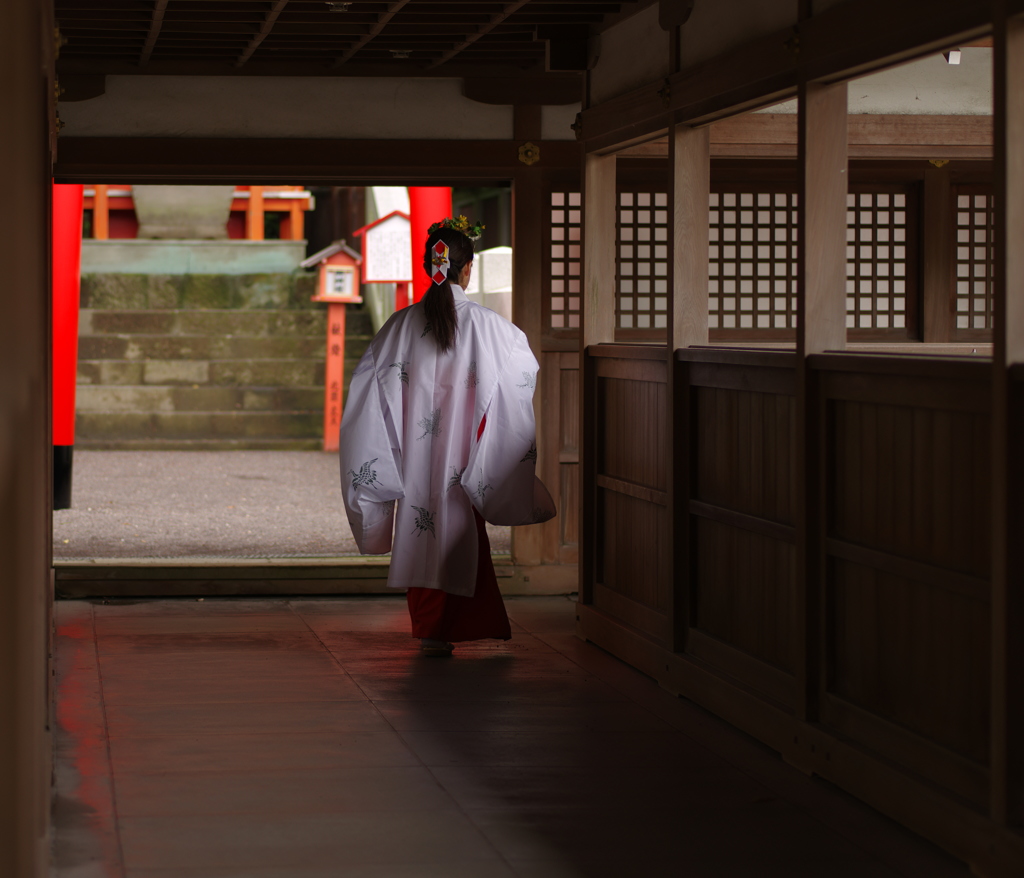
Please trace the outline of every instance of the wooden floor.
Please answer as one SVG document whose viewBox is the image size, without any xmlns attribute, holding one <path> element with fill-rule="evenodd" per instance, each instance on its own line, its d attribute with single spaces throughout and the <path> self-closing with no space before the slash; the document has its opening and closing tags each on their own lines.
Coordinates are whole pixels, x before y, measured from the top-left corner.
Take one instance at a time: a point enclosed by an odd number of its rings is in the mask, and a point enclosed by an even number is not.
<svg viewBox="0 0 1024 878">
<path fill-rule="evenodd" d="M 66 601 L 57 603 L 55 876 L 151 878 L 287 878 L 353 876 L 467 878 L 640 875 L 697 878 L 967 876 L 966 867 L 829 785 L 800 774 L 770 751 L 574 635 L 575 605 L 566 598 L 512 598 L 513 641 L 461 646 L 451 659 L 424 659 L 409 636 L 404 599 L 351 597 L 313 600 L 246 600 Z"/>
</svg>

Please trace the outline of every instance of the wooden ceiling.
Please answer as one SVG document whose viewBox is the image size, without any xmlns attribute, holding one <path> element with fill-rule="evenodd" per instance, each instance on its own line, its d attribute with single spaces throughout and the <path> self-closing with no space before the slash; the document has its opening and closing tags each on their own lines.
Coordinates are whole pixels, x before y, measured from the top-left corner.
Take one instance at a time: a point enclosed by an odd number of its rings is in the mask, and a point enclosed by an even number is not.
<svg viewBox="0 0 1024 878">
<path fill-rule="evenodd" d="M 68 0 L 55 0 L 56 17 L 65 43 L 60 53 L 59 72 L 85 74 L 142 73 L 304 75 L 432 75 L 436 76 L 538 74 L 554 71 L 578 71 L 586 65 L 589 37 L 652 0 L 607 0 L 600 2 L 565 0 L 397 0 L 390 2 L 337 2 L 333 0 Z"/>
</svg>

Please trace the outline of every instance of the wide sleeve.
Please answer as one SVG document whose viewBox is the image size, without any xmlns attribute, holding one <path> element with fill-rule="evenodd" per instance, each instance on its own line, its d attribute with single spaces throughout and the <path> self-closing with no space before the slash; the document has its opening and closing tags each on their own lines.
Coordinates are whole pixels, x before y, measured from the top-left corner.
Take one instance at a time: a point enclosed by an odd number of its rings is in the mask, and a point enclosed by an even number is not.
<svg viewBox="0 0 1024 878">
<path fill-rule="evenodd" d="M 367 351 L 353 374 L 343 415 L 339 445 L 342 494 L 349 522 L 359 550 L 364 554 L 383 554 L 391 551 L 395 501 L 403 497 L 401 447 L 391 421 L 377 377 L 371 349 Z"/>
<path fill-rule="evenodd" d="M 500 525 L 523 525 L 546 521 L 555 516 L 555 507 L 549 492 L 535 474 L 537 454 L 533 398 L 538 372 L 538 364 L 524 337 L 520 333 L 498 381 L 485 413 L 486 420 L 483 432 L 471 450 L 462 486 L 485 521 Z"/>
</svg>

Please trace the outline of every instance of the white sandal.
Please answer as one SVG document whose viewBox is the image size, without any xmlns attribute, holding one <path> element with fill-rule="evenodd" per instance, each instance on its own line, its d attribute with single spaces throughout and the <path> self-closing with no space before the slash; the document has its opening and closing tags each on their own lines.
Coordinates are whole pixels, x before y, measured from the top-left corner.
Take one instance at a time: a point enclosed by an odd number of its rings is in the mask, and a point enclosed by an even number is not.
<svg viewBox="0 0 1024 878">
<path fill-rule="evenodd" d="M 421 638 L 421 650 L 425 656 L 450 656 L 454 649 L 454 644 L 442 640 L 426 638 Z"/>
</svg>

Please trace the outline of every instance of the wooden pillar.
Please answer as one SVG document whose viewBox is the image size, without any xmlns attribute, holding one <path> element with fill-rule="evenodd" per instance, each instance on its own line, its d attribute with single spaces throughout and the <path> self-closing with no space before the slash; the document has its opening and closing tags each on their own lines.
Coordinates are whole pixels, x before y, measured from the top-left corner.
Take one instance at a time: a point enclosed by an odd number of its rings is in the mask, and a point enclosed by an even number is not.
<svg viewBox="0 0 1024 878">
<path fill-rule="evenodd" d="M 708 344 L 710 145 L 710 127 L 694 128 L 678 124 L 670 134 L 670 148 L 672 247 L 670 258 L 672 293 L 668 301 L 670 341 L 667 346 L 667 393 L 672 412 L 667 447 L 673 450 L 668 462 L 668 509 L 672 537 L 667 568 L 670 572 L 670 616 L 673 621 L 673 650 L 684 652 L 689 627 L 691 530 L 689 513 L 691 445 L 689 378 L 687 365 L 676 360 L 677 349 Z"/>
<path fill-rule="evenodd" d="M 617 203 L 616 194 L 616 160 L 614 155 L 603 156 L 591 154 L 584 158 L 583 191 L 583 287 L 581 325 L 581 352 L 589 345 L 615 342 L 615 312 L 616 226 Z"/>
<path fill-rule="evenodd" d="M 94 188 L 92 235 L 95 240 L 109 240 L 109 201 L 107 184 L 96 184 Z"/>
<path fill-rule="evenodd" d="M 250 195 L 246 215 L 246 240 L 264 240 L 264 211 L 263 186 L 249 186 Z"/>
<path fill-rule="evenodd" d="M 51 163 L 55 116 L 52 49 L 54 45 L 52 5 L 26 0 L 5 0 L 0 38 L 0 104 L 0 164 L 5 174 L 4 209 L 0 214 L 0 259 L 6 281 L 0 288 L 0 424 L 4 425 L 0 453 L 0 856 L 0 875 L 16 878 L 40 878 L 47 874 L 50 770 L 48 635 L 51 607 L 52 464 L 49 419 L 50 377 L 50 299 L 49 278 Z"/>
<path fill-rule="evenodd" d="M 557 435 L 559 420 L 557 412 L 547 412 L 544 402 L 545 373 L 548 366 L 542 354 L 543 283 L 542 236 L 544 203 L 542 162 L 531 166 L 522 165 L 514 177 L 512 220 L 513 284 L 512 320 L 526 335 L 532 350 L 540 363 L 542 373 L 536 387 L 534 398 L 538 453 L 537 474 L 541 476 L 553 447 L 552 438 Z M 513 528 L 511 543 L 514 564 L 532 566 L 544 563 L 545 532 L 561 527 L 558 517 L 544 525 Z M 517 106 L 514 111 L 514 137 L 517 144 L 529 141 L 539 142 L 541 135 L 541 107 L 536 105 Z M 557 485 L 547 480 L 556 508 L 560 508 Z"/>
<path fill-rule="evenodd" d="M 823 413 L 819 405 L 814 372 L 809 367 L 808 356 L 846 348 L 846 254 L 848 174 L 847 169 L 847 84 L 801 83 L 798 96 L 799 222 L 797 364 L 796 511 L 797 539 L 797 641 L 793 646 L 797 681 L 796 713 L 804 721 L 815 720 L 822 659 L 819 640 L 821 629 L 821 595 L 824 583 L 824 542 L 826 531 L 822 462 L 824 439 Z"/>
<path fill-rule="evenodd" d="M 923 256 L 922 288 L 923 298 L 922 340 L 927 343 L 951 342 L 956 328 L 953 306 L 953 268 L 956 243 L 949 167 L 925 169 L 922 218 Z"/>
<path fill-rule="evenodd" d="M 1024 748 L 1020 739 L 1024 729 L 1020 692 L 1024 681 L 1024 646 L 1020 643 L 1024 618 L 1024 552 L 1020 546 L 1024 522 L 1024 467 L 1020 460 L 1020 445 L 1024 438 L 1024 218 L 1024 16 L 1007 17 L 1003 3 L 998 4 L 994 33 L 994 160 L 995 202 L 994 329 L 992 446 L 992 613 L 991 815 L 996 824 L 1021 826 L 1021 795 L 1024 790 Z"/>
<path fill-rule="evenodd" d="M 290 205 L 289 218 L 289 226 L 288 231 L 290 240 L 304 240 L 304 214 L 302 206 L 297 200 L 293 200 Z"/>
<path fill-rule="evenodd" d="M 579 525 L 580 529 L 579 578 L 578 600 L 582 604 L 592 603 L 592 584 L 595 580 L 598 544 L 597 533 L 597 491 L 595 473 L 597 428 L 596 381 L 592 362 L 587 356 L 587 346 L 615 342 L 615 259 L 617 202 L 616 193 L 616 157 L 589 154 L 584 157 L 583 177 L 582 280 L 580 342 L 580 489 Z"/>
<path fill-rule="evenodd" d="M 669 303 L 672 339 L 670 349 L 709 344 L 708 323 L 710 155 L 710 127 L 694 128 L 676 125 L 670 141 L 670 160 L 673 176 L 673 235 L 672 278 L 673 294 Z"/>
</svg>

